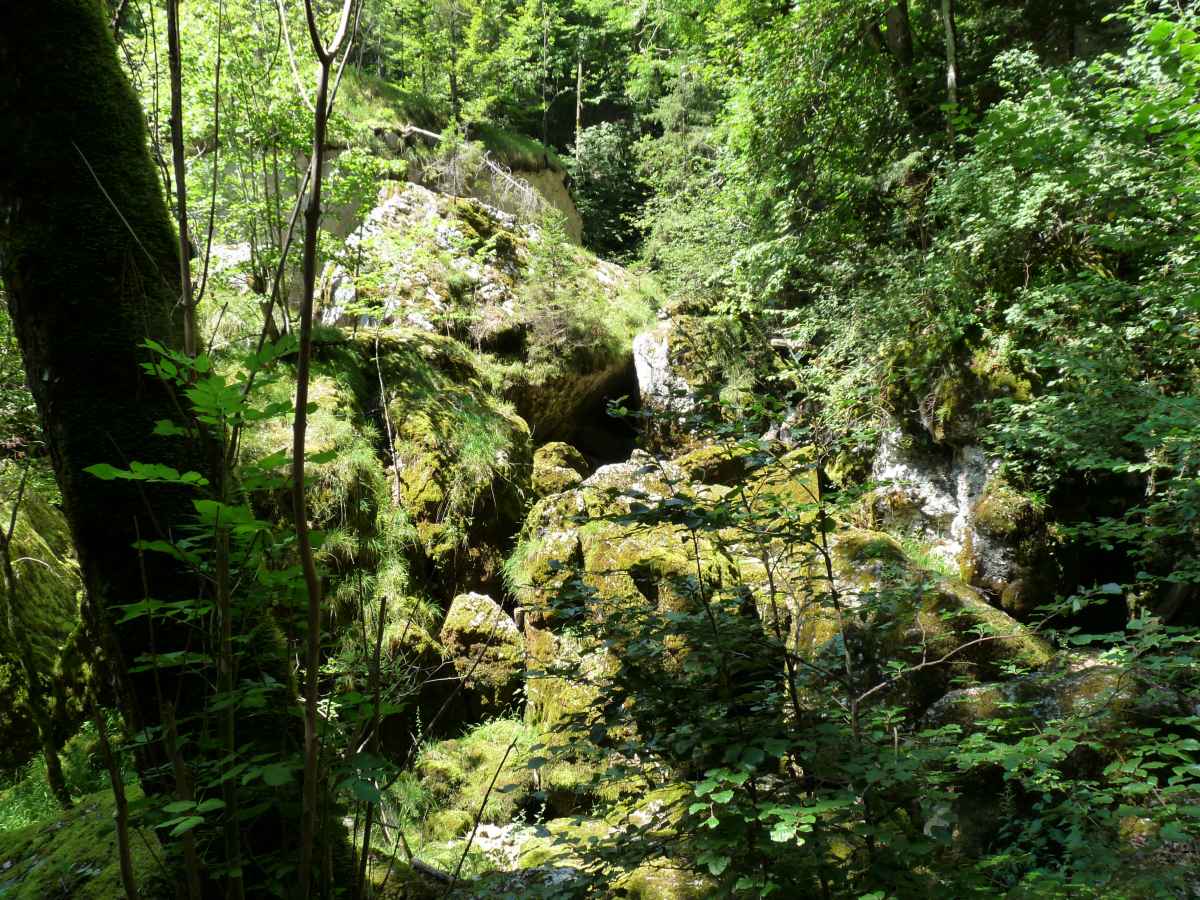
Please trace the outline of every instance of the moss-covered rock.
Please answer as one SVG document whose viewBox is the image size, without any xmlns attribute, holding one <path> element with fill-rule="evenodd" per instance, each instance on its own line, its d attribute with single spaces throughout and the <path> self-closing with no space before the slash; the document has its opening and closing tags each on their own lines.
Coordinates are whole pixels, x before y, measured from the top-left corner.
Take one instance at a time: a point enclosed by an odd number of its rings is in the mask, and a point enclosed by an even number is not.
<svg viewBox="0 0 1200 900">
<path fill-rule="evenodd" d="M 1152 726 L 1168 716 L 1185 714 L 1186 702 L 1176 691 L 1155 684 L 1144 677 L 1082 657 L 1066 660 L 1051 669 L 1004 682 L 992 683 L 951 691 L 930 707 L 924 721 L 932 727 L 955 723 L 967 732 L 983 729 L 989 719 L 1001 719 L 1040 728 L 1049 722 L 1071 718 L 1085 725 L 1090 733 L 1106 738 L 1110 753 L 1119 750 L 1122 728 Z"/>
<path fill-rule="evenodd" d="M 659 857 L 642 863 L 632 871 L 619 877 L 613 884 L 614 888 L 623 892 L 623 896 L 645 900 L 700 900 L 711 897 L 718 891 L 718 886 L 713 879 L 696 871 L 695 865 L 686 860 Z"/>
<path fill-rule="evenodd" d="M 829 546 L 837 600 L 843 609 L 843 617 L 839 617 L 820 553 L 810 559 L 811 584 L 791 600 L 792 643 L 798 652 L 817 655 L 830 654 L 833 661 L 841 652 L 835 639 L 844 630 L 860 658 L 858 666 L 864 689 L 889 680 L 887 664 L 900 661 L 912 670 L 875 695 L 919 713 L 944 693 L 955 679 L 992 680 L 1014 670 L 1027 671 L 1046 666 L 1054 656 L 1048 644 L 1004 612 L 988 604 L 970 586 L 914 565 L 896 539 L 882 533 L 852 530 L 836 535 Z"/>
<path fill-rule="evenodd" d="M 81 799 L 73 809 L 53 819 L 12 832 L 0 832 L 0 896 L 17 900 L 42 900 L 65 897 L 81 900 L 109 900 L 125 896 L 120 876 L 111 792 L 105 791 Z M 173 886 L 164 879 L 157 857 L 161 857 L 156 835 L 149 829 L 136 829 L 131 832 L 130 849 L 141 896 L 148 898 L 174 897 Z M 129 786 L 130 799 L 134 801 L 140 793 L 136 787 Z"/>
<path fill-rule="evenodd" d="M 440 632 L 441 641 L 463 685 L 463 690 L 477 718 L 494 715 L 510 707 L 517 701 L 525 663 L 525 640 L 513 620 L 488 596 L 476 593 L 457 595 L 452 602 Z"/>
<path fill-rule="evenodd" d="M 584 411 L 621 392 L 617 386 L 631 382 L 633 334 L 649 319 L 649 305 L 637 281 L 625 271 L 536 226 L 519 227 L 514 217 L 477 201 L 436 193 L 415 184 L 385 184 L 377 206 L 368 216 L 360 233 L 348 241 L 359 260 L 355 276 L 339 273 L 344 284 L 337 296 L 353 298 L 353 304 L 332 298 L 325 314 L 326 321 L 369 321 L 449 335 L 474 348 L 497 395 L 510 402 L 541 440 L 571 438 Z"/>
<path fill-rule="evenodd" d="M 390 425 L 393 429 L 398 502 L 414 529 L 428 566 L 443 586 L 495 588 L 502 556 L 511 535 L 518 530 L 530 492 L 532 453 L 528 426 L 507 404 L 495 397 L 463 345 L 451 339 L 410 330 L 394 331 L 379 340 L 378 360 Z"/>
<path fill-rule="evenodd" d="M 20 639 L 28 644 L 34 664 L 42 677 L 41 689 L 56 737 L 60 742 L 73 733 L 82 714 L 82 669 L 87 661 L 71 650 L 73 634 L 79 633 L 82 585 L 66 520 L 31 486 L 26 487 L 17 516 L 10 551 L 17 583 L 17 597 L 9 598 L 4 588 L 4 607 L 0 607 L 0 614 L 7 615 L 7 604 L 12 603 L 12 620 Z M 36 752 L 39 746 L 36 728 L 26 708 L 27 690 L 17 647 L 9 645 L 7 624 L 0 624 L 0 734 L 5 735 L 0 747 L 0 769 L 16 768 Z M 11 468 L 3 473 L 2 484 L 5 496 L 0 503 L 0 519 L 7 530 L 19 475 Z"/>
<path fill-rule="evenodd" d="M 565 734 L 578 733 L 591 718 L 592 713 L 600 698 L 600 684 L 613 665 L 611 658 L 601 649 L 585 646 L 565 635 L 557 635 L 548 629 L 527 626 L 526 635 L 528 652 L 526 678 L 527 720 L 545 732 L 557 730 Z"/>
<path fill-rule="evenodd" d="M 989 479 L 981 495 L 970 511 L 970 526 L 959 561 L 963 579 L 986 590 L 990 595 L 999 599 L 1001 607 L 1018 618 L 1028 618 L 1038 606 L 1047 602 L 1055 593 L 1058 568 L 1054 559 L 1055 542 L 1045 520 L 1041 503 L 1034 497 L 1017 489 L 1002 475 L 998 474 Z"/>
<path fill-rule="evenodd" d="M 542 497 L 568 490 L 577 486 L 590 474 L 591 468 L 581 453 L 569 444 L 562 442 L 549 442 L 536 450 L 533 459 L 533 490 L 537 496 Z"/>
<path fill-rule="evenodd" d="M 497 719 L 473 728 L 459 738 L 432 743 L 423 749 L 416 760 L 415 774 L 424 797 L 423 806 L 437 814 L 424 816 L 424 838 L 432 840 L 446 840 L 463 835 L 474 821 L 486 796 L 481 821 L 488 824 L 506 823 L 512 820 L 518 809 L 528 805 L 534 788 L 534 777 L 527 765 L 535 733 L 522 721 L 511 719 Z M 496 784 L 489 794 L 488 788 L 494 776 Z"/>
<path fill-rule="evenodd" d="M 698 484 L 732 485 L 745 477 L 750 470 L 752 448 L 735 444 L 709 444 L 695 449 L 673 460 L 691 481 Z"/>
<path fill-rule="evenodd" d="M 655 414 L 642 436 L 646 445 L 659 452 L 685 445 L 693 439 L 686 418 L 701 403 L 718 406 L 728 418 L 744 416 L 755 388 L 778 369 L 779 360 L 754 322 L 692 313 L 678 306 L 673 313 L 637 336 L 633 343 L 634 359 L 642 408 Z"/>
</svg>

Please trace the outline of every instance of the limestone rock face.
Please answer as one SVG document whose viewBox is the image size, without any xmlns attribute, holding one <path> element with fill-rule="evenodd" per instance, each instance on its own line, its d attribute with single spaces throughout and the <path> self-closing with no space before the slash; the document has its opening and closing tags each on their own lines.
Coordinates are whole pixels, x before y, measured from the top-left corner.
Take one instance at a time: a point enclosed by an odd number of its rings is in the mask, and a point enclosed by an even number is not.
<svg viewBox="0 0 1200 900">
<path fill-rule="evenodd" d="M 457 674 L 463 681 L 468 706 L 475 707 L 476 717 L 499 713 L 514 703 L 518 694 L 524 669 L 525 641 L 515 622 L 488 596 L 476 592 L 457 595 L 452 602 L 440 632 L 440 639 Z"/>
<path fill-rule="evenodd" d="M 872 526 L 905 532 L 930 544 L 932 554 L 957 567 L 963 580 L 983 590 L 1008 612 L 1022 618 L 1053 595 L 1054 585 L 1045 573 L 1054 570 L 1049 554 L 1052 542 L 1031 499 L 1013 489 L 998 471 L 998 461 L 987 457 L 980 446 L 970 445 L 948 448 L 916 448 L 906 441 L 898 427 L 884 431 L 872 467 L 871 478 L 881 485 L 866 497 L 866 518 Z"/>
<path fill-rule="evenodd" d="M 539 440 L 572 440 L 587 412 L 633 390 L 632 336 L 651 315 L 635 279 L 621 267 L 600 260 L 568 242 L 561 245 L 537 227 L 480 200 L 440 193 L 414 183 L 385 184 L 377 205 L 346 241 L 347 253 L 357 261 L 354 274 L 334 264 L 323 276 L 321 319 L 324 324 L 362 327 L 391 326 L 451 336 L 482 355 L 495 393 L 514 405 Z"/>
<path fill-rule="evenodd" d="M 682 414 L 691 410 L 695 404 L 690 384 L 672 367 L 671 344 L 673 324 L 669 319 L 660 322 L 653 328 L 638 335 L 633 341 L 633 356 L 641 402 L 644 409 L 668 413 Z"/>
</svg>

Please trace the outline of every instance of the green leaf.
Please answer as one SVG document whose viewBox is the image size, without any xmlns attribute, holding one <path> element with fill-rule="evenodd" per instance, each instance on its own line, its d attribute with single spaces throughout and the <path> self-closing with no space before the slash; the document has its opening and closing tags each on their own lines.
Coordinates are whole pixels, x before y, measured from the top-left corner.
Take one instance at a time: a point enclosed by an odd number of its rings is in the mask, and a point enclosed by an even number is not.
<svg viewBox="0 0 1200 900">
<path fill-rule="evenodd" d="M 165 812 L 173 814 L 185 812 L 194 809 L 196 805 L 195 801 L 187 800 L 181 800 L 170 803 L 163 807 Z"/>
<path fill-rule="evenodd" d="M 170 420 L 164 419 L 156 422 L 153 433 L 160 436 L 179 436 L 188 434 L 186 430 Z"/>
<path fill-rule="evenodd" d="M 168 833 L 173 837 L 179 836 L 193 829 L 197 826 L 203 824 L 204 820 L 202 816 L 188 816 L 181 821 Z"/>
<path fill-rule="evenodd" d="M 291 766 L 279 763 L 272 763 L 262 768 L 262 779 L 268 786 L 281 786 L 293 782 L 293 770 Z"/>
<path fill-rule="evenodd" d="M 775 842 L 782 843 L 791 841 L 796 837 L 797 829 L 795 825 L 790 825 L 780 822 L 774 825 L 770 832 L 770 839 Z"/>
</svg>

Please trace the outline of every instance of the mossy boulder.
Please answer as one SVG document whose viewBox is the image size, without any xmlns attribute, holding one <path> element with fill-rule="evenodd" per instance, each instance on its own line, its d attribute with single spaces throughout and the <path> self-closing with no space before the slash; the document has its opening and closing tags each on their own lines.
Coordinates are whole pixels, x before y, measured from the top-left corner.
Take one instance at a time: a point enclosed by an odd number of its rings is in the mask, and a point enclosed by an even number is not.
<svg viewBox="0 0 1200 900">
<path fill-rule="evenodd" d="M 694 314 L 679 307 L 637 337 L 632 347 L 641 403 L 644 410 L 656 413 L 645 430 L 644 441 L 651 449 L 664 450 L 694 441 L 687 419 L 699 404 L 717 404 L 727 418 L 744 416 L 756 387 L 777 370 L 779 362 L 769 343 L 754 323 L 725 317 Z"/>
<path fill-rule="evenodd" d="M 14 900 L 43 900 L 47 898 L 68 897 L 80 900 L 109 900 L 124 896 L 119 867 L 112 795 L 107 790 L 80 799 L 74 808 L 52 819 L 16 831 L 0 832 L 0 896 Z M 141 897 L 166 899 L 175 896 L 173 887 L 163 876 L 159 860 L 161 856 L 156 835 L 150 829 L 132 829 L 130 843 L 131 854 Z M 135 786 L 129 786 L 130 801 L 137 800 L 141 793 Z"/>
<path fill-rule="evenodd" d="M 636 279 L 618 266 L 604 262 L 551 232 L 533 225 L 519 226 L 514 217 L 476 200 L 440 194 L 414 184 L 391 183 L 382 187 L 377 206 L 347 243 L 359 261 L 354 277 L 343 272 L 341 294 L 354 298 L 359 310 L 352 315 L 347 304 L 332 300 L 324 314 L 327 321 L 345 324 L 380 323 L 389 327 L 413 327 L 432 335 L 445 334 L 473 348 L 497 395 L 510 403 L 541 440 L 571 439 L 583 412 L 627 391 L 618 388 L 632 384 L 631 338 L 650 316 L 649 304 Z"/>
<path fill-rule="evenodd" d="M 1109 752 L 1118 751 L 1123 728 L 1155 727 L 1164 717 L 1187 715 L 1187 705 L 1183 697 L 1170 688 L 1156 684 L 1144 676 L 1099 663 L 1087 657 L 1065 658 L 1049 669 L 1004 682 L 989 683 L 949 692 L 930 707 L 923 720 L 932 728 L 954 723 L 968 733 L 985 728 L 987 720 L 1002 719 L 1016 725 L 1040 728 L 1049 722 L 1072 719 L 1085 726 L 1087 731 L 1103 739 Z"/>
<path fill-rule="evenodd" d="M 887 664 L 898 660 L 912 670 L 875 696 L 904 706 L 917 715 L 945 693 L 956 679 L 989 681 L 1007 674 L 1012 669 L 1027 671 L 1045 667 L 1054 657 L 1048 644 L 1003 611 L 992 606 L 966 584 L 914 565 L 896 539 L 883 533 L 851 530 L 835 535 L 829 547 L 837 599 L 844 609 L 846 639 L 854 644 L 863 690 L 889 680 Z M 793 599 L 791 641 L 798 653 L 829 656 L 832 663 L 841 652 L 835 639 L 842 631 L 820 554 L 810 559 L 811 585 Z"/>
<path fill-rule="evenodd" d="M 83 668 L 87 659 L 73 651 L 72 635 L 78 641 L 82 584 L 65 517 L 32 486 L 27 484 L 15 522 L 10 551 L 17 583 L 17 597 L 5 599 L 12 604 L 12 621 L 21 639 L 27 643 L 35 666 L 42 677 L 41 687 L 56 738 L 62 742 L 74 731 L 82 715 Z M 5 735 L 0 750 L 0 769 L 16 768 L 39 750 L 36 728 L 26 709 L 27 691 L 18 649 L 7 642 L 7 625 L 0 628 L 0 734 Z M 11 469 L 2 474 L 4 497 L 0 502 L 0 519 L 7 530 L 19 476 Z"/>
<path fill-rule="evenodd" d="M 622 896 L 644 900 L 700 900 L 714 896 L 719 890 L 715 880 L 697 871 L 695 865 L 686 860 L 658 857 L 642 863 L 632 871 L 619 877 L 612 887 L 623 892 Z"/>
<path fill-rule="evenodd" d="M 378 360 L 394 441 L 399 505 L 414 526 L 424 557 L 441 584 L 485 588 L 496 587 L 503 550 L 518 529 L 531 491 L 532 451 L 528 426 L 508 405 L 494 395 L 465 348 L 456 341 L 418 331 L 400 329 L 380 340 Z"/>
<path fill-rule="evenodd" d="M 998 398 L 1029 399 L 1031 382 L 1013 370 L 1008 360 L 999 355 L 981 351 L 953 358 L 949 366 L 942 360 L 936 373 L 931 375 L 928 364 L 929 347 L 918 338 L 899 343 L 889 364 L 892 371 L 886 381 L 885 396 L 897 415 L 919 426 L 936 444 L 960 446 L 976 442 L 987 402 Z"/>
<path fill-rule="evenodd" d="M 528 653 L 525 686 L 527 702 L 526 713 L 528 721 L 544 732 L 556 730 L 565 734 L 579 733 L 590 720 L 601 697 L 600 684 L 614 663 L 603 649 L 586 646 L 566 635 L 557 635 L 549 629 L 526 625 L 526 636 Z"/>
<path fill-rule="evenodd" d="M 452 660 L 470 707 L 474 708 L 476 718 L 492 716 L 515 705 L 519 694 L 525 662 L 525 640 L 514 621 L 488 596 L 476 592 L 457 595 L 451 604 L 441 628 L 440 637 L 447 656 Z"/>
<path fill-rule="evenodd" d="M 480 821 L 491 824 L 502 824 L 511 821 L 519 809 L 529 805 L 534 787 L 533 773 L 527 766 L 535 733 L 520 720 L 499 718 L 472 728 L 461 737 L 433 743 L 425 747 L 417 757 L 414 772 L 424 805 L 437 813 L 425 820 L 425 838 L 445 840 L 460 836 L 471 827 L 486 794 L 487 799 Z M 494 776 L 497 781 L 489 794 L 488 788 Z"/>
<path fill-rule="evenodd" d="M 999 600 L 1001 607 L 1018 618 L 1028 618 L 1037 607 L 1053 597 L 1056 586 L 1055 541 L 1048 529 L 1041 505 L 1033 496 L 1019 490 L 1000 474 L 989 479 L 981 495 L 970 511 L 970 525 L 959 561 L 963 579 L 984 589 Z"/>
<path fill-rule="evenodd" d="M 753 449 L 744 445 L 730 444 L 708 444 L 694 449 L 682 456 L 676 457 L 673 461 L 693 483 L 713 485 L 732 485 L 745 478 L 751 468 Z"/>
<path fill-rule="evenodd" d="M 542 497 L 568 490 L 577 486 L 590 474 L 591 468 L 581 453 L 569 444 L 562 442 L 550 442 L 537 449 L 534 454 L 532 484 L 534 493 L 538 496 Z"/>
</svg>

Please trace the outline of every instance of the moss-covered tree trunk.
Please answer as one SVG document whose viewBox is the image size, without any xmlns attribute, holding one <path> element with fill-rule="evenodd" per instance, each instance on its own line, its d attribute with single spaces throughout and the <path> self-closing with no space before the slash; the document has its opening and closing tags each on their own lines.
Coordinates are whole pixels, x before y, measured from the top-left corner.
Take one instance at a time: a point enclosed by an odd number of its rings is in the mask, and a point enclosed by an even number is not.
<svg viewBox="0 0 1200 900">
<path fill-rule="evenodd" d="M 115 669 L 122 674 L 150 642 L 142 626 L 113 627 L 111 608 L 143 599 L 146 592 L 133 544 L 138 534 L 149 537 L 184 510 L 184 495 L 148 485 L 144 492 L 127 482 L 98 480 L 82 470 L 99 461 L 126 468 L 131 460 L 149 460 L 161 442 L 151 436 L 155 421 L 177 415 L 163 386 L 140 370 L 146 354 L 138 345 L 148 337 L 177 347 L 182 336 L 174 312 L 178 266 L 175 238 L 147 148 L 147 134 L 139 104 L 118 65 L 115 46 L 98 0 L 47 0 L 37 3 L 0 0 L 4 28 L 0 32 L 0 121 L 5 122 L 5 161 L 0 170 L 0 264 L 29 382 L 39 408 L 92 607 Z M 129 724 L 136 729 L 157 719 L 157 706 L 148 676 L 120 678 L 121 703 Z M 159 599 L 195 591 L 194 580 L 167 559 L 145 558 L 147 580 Z M 161 760 L 143 758 L 144 769 Z"/>
<path fill-rule="evenodd" d="M 178 307 L 179 247 L 147 147 L 147 130 L 138 101 L 119 66 L 116 48 L 100 0 L 0 0 L 0 131 L 4 136 L 0 180 L 0 267 L 29 382 L 40 412 L 89 597 L 86 612 L 114 674 L 122 712 L 131 731 L 159 726 L 164 706 L 178 708 L 181 722 L 209 696 L 204 678 L 178 675 L 179 669 L 129 671 L 142 654 L 184 649 L 189 635 L 140 618 L 118 625 L 118 607 L 151 597 L 164 601 L 194 598 L 200 590 L 197 577 L 164 553 L 137 554 L 135 540 L 162 537 L 192 516 L 191 496 L 176 488 L 96 478 L 83 471 L 97 462 L 124 468 L 132 461 L 164 461 L 178 468 L 205 471 L 205 452 L 153 436 L 156 421 L 179 418 L 179 410 L 162 383 L 141 370 L 148 355 L 140 346 L 148 337 L 176 349 L 182 346 L 182 312 Z M 170 767 L 160 740 L 142 745 L 138 761 L 142 782 L 149 792 L 168 791 Z M 254 850 L 258 857 L 284 847 L 286 833 L 278 823 L 258 830 Z M 288 705 L 279 703 L 266 724 L 279 741 L 291 731 Z"/>
</svg>

